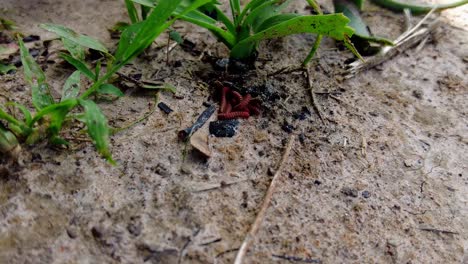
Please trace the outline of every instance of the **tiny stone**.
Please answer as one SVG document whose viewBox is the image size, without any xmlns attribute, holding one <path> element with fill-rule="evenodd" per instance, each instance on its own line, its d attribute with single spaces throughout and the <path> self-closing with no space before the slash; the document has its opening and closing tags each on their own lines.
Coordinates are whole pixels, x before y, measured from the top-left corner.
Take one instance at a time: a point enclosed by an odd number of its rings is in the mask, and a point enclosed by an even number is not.
<svg viewBox="0 0 468 264">
<path fill-rule="evenodd" d="M 418 99 L 422 99 L 423 97 L 423 92 L 419 90 L 414 90 L 412 93 L 413 96 Z"/>
<path fill-rule="evenodd" d="M 314 183 L 316 185 L 320 185 L 323 183 L 319 180 L 315 180 Z"/>
<path fill-rule="evenodd" d="M 367 191 L 363 191 L 362 194 L 362 196 L 365 198 L 369 198 L 371 196 L 370 192 L 366 190 Z"/>
<path fill-rule="evenodd" d="M 78 236 L 75 228 L 73 227 L 68 227 L 66 230 L 67 234 L 71 239 L 75 239 Z"/>
<path fill-rule="evenodd" d="M 93 236 L 93 237 L 98 238 L 102 238 L 103 234 L 103 232 L 102 228 L 95 226 L 93 228 L 92 226 L 91 232 Z"/>
</svg>

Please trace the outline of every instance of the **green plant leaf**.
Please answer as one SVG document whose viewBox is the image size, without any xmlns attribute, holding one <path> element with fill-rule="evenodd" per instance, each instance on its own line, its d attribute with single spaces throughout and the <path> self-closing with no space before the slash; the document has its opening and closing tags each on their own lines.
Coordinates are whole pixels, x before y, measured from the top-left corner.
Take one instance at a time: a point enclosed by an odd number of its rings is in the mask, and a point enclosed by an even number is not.
<svg viewBox="0 0 468 264">
<path fill-rule="evenodd" d="M 444 4 L 438 5 L 422 5 L 408 4 L 408 3 L 391 0 L 372 0 L 372 2 L 376 3 L 376 4 L 391 10 L 396 11 L 403 11 L 404 9 L 408 9 L 414 14 L 421 14 L 430 12 L 432 9 L 436 8 L 436 10 L 440 10 L 452 8 L 468 4 L 468 0 L 455 1 L 451 3 Z"/>
<path fill-rule="evenodd" d="M 97 93 L 102 94 L 114 95 L 115 96 L 120 97 L 124 96 L 124 93 L 118 88 L 111 84 L 102 84 L 97 91 Z"/>
<path fill-rule="evenodd" d="M 279 15 L 281 10 L 285 8 L 292 0 L 281 1 L 283 0 L 270 0 L 265 2 L 258 6 L 249 13 L 245 19 L 244 25 L 250 25 L 255 33 L 260 31 L 258 28 L 264 21 L 274 16 Z M 276 4 L 279 3 L 279 5 Z"/>
<path fill-rule="evenodd" d="M 21 126 L 22 124 L 22 122 L 21 122 L 12 116 L 7 113 L 3 110 L 3 106 L 0 105 L 0 119 L 2 119 L 8 122 L 9 123 L 13 124 L 17 126 Z"/>
<path fill-rule="evenodd" d="M 0 18 L 0 31 L 5 30 L 12 30 L 16 28 L 14 22 L 3 18 Z"/>
<path fill-rule="evenodd" d="M 192 11 L 186 15 L 180 16 L 180 19 L 197 25 L 207 29 L 211 32 L 221 41 L 227 46 L 231 49 L 236 43 L 236 37 L 232 33 L 225 30 L 217 26 L 217 21 L 213 19 L 198 11 Z"/>
<path fill-rule="evenodd" d="M 67 144 L 67 142 L 59 138 L 58 135 L 62 127 L 64 121 L 68 113 L 77 105 L 78 101 L 75 99 L 69 99 L 64 101 L 63 100 L 60 104 L 56 104 L 56 107 L 51 111 L 48 114 L 50 118 L 49 123 L 47 130 L 49 137 L 50 141 L 55 144 Z"/>
<path fill-rule="evenodd" d="M 338 13 L 342 13 L 351 20 L 348 26 L 352 27 L 355 31 L 353 37 L 354 38 L 361 38 L 360 41 L 354 41 L 354 39 L 351 39 L 359 50 L 363 46 L 369 46 L 370 44 L 366 42 L 373 42 L 386 45 L 394 45 L 392 41 L 384 38 L 376 37 L 372 36 L 367 26 L 362 19 L 360 15 L 359 8 L 354 1 L 346 0 L 334 0 L 335 12 Z M 359 46 L 357 42 L 361 43 L 363 44 Z"/>
<path fill-rule="evenodd" d="M 84 117 L 85 123 L 87 127 L 87 131 L 89 135 L 92 139 L 95 146 L 98 152 L 112 164 L 116 164 L 115 163 L 112 158 L 109 148 L 109 129 L 106 118 L 97 105 L 93 101 L 87 100 L 79 100 L 80 104 L 84 109 Z"/>
<path fill-rule="evenodd" d="M 76 60 L 84 61 L 85 57 L 85 50 L 83 47 L 83 46 L 77 44 L 77 43 L 70 40 L 66 38 L 62 38 L 62 42 L 65 48 L 70 54 L 73 58 L 78 59 Z"/>
<path fill-rule="evenodd" d="M 25 123 L 29 123 L 32 119 L 32 117 L 31 113 L 25 106 L 15 102 L 8 102 L 7 104 L 6 102 L 6 106 L 13 106 L 17 108 L 23 113 L 24 119 L 27 122 Z"/>
<path fill-rule="evenodd" d="M 131 0 L 132 2 L 140 4 L 140 5 L 152 8 L 156 7 L 157 1 L 147 0 Z"/>
<path fill-rule="evenodd" d="M 54 33 L 63 38 L 65 38 L 79 45 L 102 52 L 107 54 L 108 52 L 105 46 L 95 39 L 78 33 L 69 28 L 60 25 L 50 24 L 41 24 L 40 26 L 44 29 Z"/>
<path fill-rule="evenodd" d="M 82 73 L 92 81 L 95 81 L 96 78 L 95 75 L 88 67 L 83 61 L 78 60 L 67 54 L 63 53 L 61 53 L 60 56 L 61 57 L 76 68 L 78 70 Z"/>
<path fill-rule="evenodd" d="M 137 23 L 139 21 L 138 14 L 137 10 L 135 6 L 132 2 L 131 0 L 125 0 L 125 3 L 129 17 L 132 24 Z"/>
<path fill-rule="evenodd" d="M 175 94 L 177 91 L 176 87 L 171 84 L 167 83 L 162 83 L 159 85 L 148 85 L 146 84 L 142 86 L 142 88 L 147 89 L 164 90 L 171 92 Z"/>
<path fill-rule="evenodd" d="M 16 70 L 16 67 L 13 65 L 11 65 L 0 63 L 0 75 L 7 74 L 9 72 L 13 70 Z"/>
<path fill-rule="evenodd" d="M 50 93 L 48 84 L 46 82 L 46 78 L 44 73 L 40 67 L 35 61 L 33 57 L 30 54 L 28 49 L 24 45 L 23 41 L 19 38 L 18 38 L 21 54 L 21 60 L 23 65 L 24 71 L 24 76 L 27 83 L 31 86 L 32 92 L 32 100 L 34 105 L 38 110 L 46 107 L 54 103 L 54 101 Z"/>
<path fill-rule="evenodd" d="M 180 44 L 184 41 L 183 40 L 181 36 L 177 31 L 173 30 L 172 29 L 169 33 L 170 38 L 179 44 Z"/>
<path fill-rule="evenodd" d="M 297 14 L 294 14 L 290 13 L 292 14 L 281 14 L 273 16 L 266 20 L 260 25 L 259 24 L 258 30 L 259 32 L 267 29 L 281 23 L 285 22 L 289 20 L 297 17 L 301 15 Z"/>
<path fill-rule="evenodd" d="M 262 40 L 281 37 L 295 34 L 306 33 L 312 33 L 325 35 L 333 38 L 337 40 L 344 40 L 348 36 L 352 36 L 353 32 L 352 28 L 347 26 L 349 19 L 342 14 L 331 14 L 329 15 L 301 16 L 273 26 L 267 29 L 257 33 L 245 39 L 237 44 L 231 51 L 231 57 L 241 59 L 246 58 L 251 55 L 244 52 L 245 45 L 258 42 Z"/>
<path fill-rule="evenodd" d="M 15 148 L 19 146 L 19 143 L 15 135 L 7 129 L 0 123 L 0 153 L 5 154 L 11 154 L 11 153 Z"/>
<path fill-rule="evenodd" d="M 75 72 L 71 74 L 69 78 L 66 81 L 63 88 L 62 93 L 61 101 L 72 98 L 77 98 L 78 95 L 80 91 L 80 82 L 81 76 L 80 71 L 75 71 Z"/>
</svg>

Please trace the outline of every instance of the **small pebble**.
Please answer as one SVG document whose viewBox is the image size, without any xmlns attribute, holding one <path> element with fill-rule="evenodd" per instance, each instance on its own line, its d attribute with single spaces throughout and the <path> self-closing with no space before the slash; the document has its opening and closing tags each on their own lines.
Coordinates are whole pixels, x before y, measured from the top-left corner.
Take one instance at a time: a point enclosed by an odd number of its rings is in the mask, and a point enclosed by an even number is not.
<svg viewBox="0 0 468 264">
<path fill-rule="evenodd" d="M 68 236 L 72 239 L 73 239 L 77 238 L 78 234 L 77 236 L 77 232 L 75 228 L 73 227 L 68 227 L 66 230 Z"/>
<path fill-rule="evenodd" d="M 362 195 L 364 198 L 369 198 L 371 195 L 369 191 L 364 191 L 363 190 Z"/>
</svg>

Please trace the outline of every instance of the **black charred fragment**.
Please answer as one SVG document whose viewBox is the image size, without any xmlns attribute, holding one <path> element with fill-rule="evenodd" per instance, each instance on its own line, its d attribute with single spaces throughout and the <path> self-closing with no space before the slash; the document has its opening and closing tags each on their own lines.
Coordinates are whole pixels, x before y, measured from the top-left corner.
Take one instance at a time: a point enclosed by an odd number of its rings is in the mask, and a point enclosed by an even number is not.
<svg viewBox="0 0 468 264">
<path fill-rule="evenodd" d="M 239 120 L 231 119 L 233 120 L 222 120 L 211 122 L 209 126 L 209 133 L 217 137 L 232 137 L 236 134 L 237 130 L 238 127 L 240 123 Z"/>
<path fill-rule="evenodd" d="M 286 121 L 285 120 L 282 126 L 283 131 L 288 132 L 286 133 L 291 133 L 293 132 L 295 128 L 290 124 Z"/>
<path fill-rule="evenodd" d="M 161 102 L 158 104 L 158 108 L 162 110 L 164 113 L 169 114 L 174 111 L 168 106 L 168 105 L 163 102 Z"/>
<path fill-rule="evenodd" d="M 200 128 L 201 128 L 212 115 L 215 111 L 217 106 L 213 105 L 212 105 L 203 112 L 192 126 L 185 129 L 179 131 L 178 136 L 181 141 L 185 141 Z"/>
<path fill-rule="evenodd" d="M 306 119 L 307 117 L 311 116 L 311 114 L 310 110 L 306 107 L 305 106 L 300 110 L 302 111 L 299 111 L 293 114 L 293 117 L 296 119 L 301 120 L 301 121 Z"/>
<path fill-rule="evenodd" d="M 27 36 L 23 38 L 23 42 L 27 43 L 30 42 L 38 41 L 40 40 L 40 36 L 36 35 L 29 35 L 31 36 Z"/>
</svg>

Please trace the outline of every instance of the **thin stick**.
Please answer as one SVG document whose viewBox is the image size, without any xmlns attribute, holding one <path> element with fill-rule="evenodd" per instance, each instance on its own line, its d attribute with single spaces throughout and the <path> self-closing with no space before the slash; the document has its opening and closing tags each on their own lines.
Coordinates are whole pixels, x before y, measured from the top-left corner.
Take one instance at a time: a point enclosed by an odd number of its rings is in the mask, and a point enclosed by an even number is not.
<svg viewBox="0 0 468 264">
<path fill-rule="evenodd" d="M 324 125 L 325 123 L 325 121 L 323 117 L 322 112 L 320 108 L 317 104 L 317 101 L 313 87 L 312 74 L 310 70 L 310 67 L 305 67 L 305 71 L 307 75 L 307 79 L 310 93 L 311 97 L 311 102 L 314 109 L 321 120 Z"/>
<path fill-rule="evenodd" d="M 259 211 L 253 224 L 251 227 L 249 232 L 245 238 L 238 252 L 234 264 L 242 264 L 243 260 L 259 229 L 262 223 L 272 198 L 273 194 L 282 180 L 281 174 L 286 163 L 293 145 L 294 145 L 294 135 L 291 135 L 289 139 L 278 168 L 271 182 L 264 199 Z"/>
</svg>

